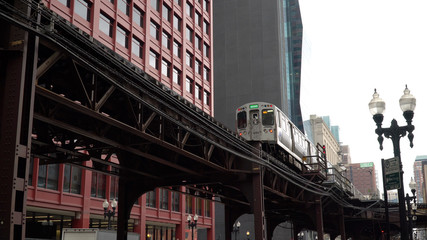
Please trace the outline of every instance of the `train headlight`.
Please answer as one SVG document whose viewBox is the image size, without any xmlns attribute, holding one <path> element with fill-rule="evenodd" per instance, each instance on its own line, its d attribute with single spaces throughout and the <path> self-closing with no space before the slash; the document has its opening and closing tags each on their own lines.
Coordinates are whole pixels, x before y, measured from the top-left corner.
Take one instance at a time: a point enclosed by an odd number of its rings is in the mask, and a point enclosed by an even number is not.
<svg viewBox="0 0 427 240">
<path fill-rule="evenodd" d="M 267 133 L 269 131 L 266 129 L 264 129 L 264 133 Z"/>
<path fill-rule="evenodd" d="M 270 129 L 269 132 L 272 133 L 273 133 L 273 129 Z"/>
<path fill-rule="evenodd" d="M 239 135 L 242 136 L 242 132 L 240 132 Z"/>
<path fill-rule="evenodd" d="M 245 135 L 248 133 L 245 131 L 242 133 Z"/>
</svg>

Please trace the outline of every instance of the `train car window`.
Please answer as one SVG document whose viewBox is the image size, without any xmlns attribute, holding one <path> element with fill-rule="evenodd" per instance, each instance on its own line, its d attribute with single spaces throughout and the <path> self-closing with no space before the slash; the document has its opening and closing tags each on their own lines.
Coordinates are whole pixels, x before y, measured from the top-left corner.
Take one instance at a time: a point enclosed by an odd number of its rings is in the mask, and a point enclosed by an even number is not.
<svg viewBox="0 0 427 240">
<path fill-rule="evenodd" d="M 265 125 L 274 125 L 274 110 L 272 109 L 264 109 L 262 112 L 262 124 Z"/>
<path fill-rule="evenodd" d="M 251 110 L 250 112 L 251 120 L 253 125 L 258 125 L 259 123 L 259 114 L 258 110 Z"/>
<path fill-rule="evenodd" d="M 238 127 L 239 129 L 246 128 L 247 126 L 247 116 L 246 111 L 242 111 L 237 114 L 237 121 Z"/>
</svg>

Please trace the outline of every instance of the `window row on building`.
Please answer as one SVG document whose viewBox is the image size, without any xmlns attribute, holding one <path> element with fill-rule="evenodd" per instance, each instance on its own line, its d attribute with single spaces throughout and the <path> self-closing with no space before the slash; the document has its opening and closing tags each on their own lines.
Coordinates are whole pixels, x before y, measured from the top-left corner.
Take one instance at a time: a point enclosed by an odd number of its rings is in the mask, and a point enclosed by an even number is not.
<svg viewBox="0 0 427 240">
<path fill-rule="evenodd" d="M 33 186 L 34 188 L 45 189 L 61 192 L 82 195 L 82 169 L 78 167 L 67 164 L 49 164 L 45 165 L 39 164 L 34 164 L 35 160 L 31 158 L 29 176 L 29 186 Z M 197 214 L 200 216 L 211 217 L 211 201 L 189 195 L 180 195 L 180 188 L 160 188 L 145 194 L 146 202 L 146 207 L 155 208 L 165 210 L 170 210 L 174 212 L 181 212 L 180 205 L 180 196 L 185 197 L 185 212 L 189 214 Z M 112 176 L 97 172 L 92 172 L 91 183 L 85 182 L 85 184 L 90 184 L 91 188 L 90 196 L 95 198 L 106 199 L 118 199 L 118 177 Z M 62 181 L 60 181 L 60 176 L 62 176 Z M 107 186 L 109 189 L 107 192 Z"/>
</svg>

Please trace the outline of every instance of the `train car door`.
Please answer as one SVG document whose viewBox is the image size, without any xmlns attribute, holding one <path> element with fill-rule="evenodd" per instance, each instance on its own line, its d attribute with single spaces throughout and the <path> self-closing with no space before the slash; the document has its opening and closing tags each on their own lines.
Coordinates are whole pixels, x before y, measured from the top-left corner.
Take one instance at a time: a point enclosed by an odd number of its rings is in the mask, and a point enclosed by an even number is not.
<svg viewBox="0 0 427 240">
<path fill-rule="evenodd" d="M 249 133 L 251 134 L 250 139 L 255 140 L 260 140 L 261 138 L 261 131 L 262 126 L 260 120 L 260 113 L 258 109 L 254 110 L 250 110 L 249 115 L 250 126 Z"/>
</svg>

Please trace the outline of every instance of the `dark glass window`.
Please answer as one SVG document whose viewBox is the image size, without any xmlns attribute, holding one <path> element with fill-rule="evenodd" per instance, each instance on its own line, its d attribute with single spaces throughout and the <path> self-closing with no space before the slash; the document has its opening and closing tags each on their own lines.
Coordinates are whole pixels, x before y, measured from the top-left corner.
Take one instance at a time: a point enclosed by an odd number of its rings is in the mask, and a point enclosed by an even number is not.
<svg viewBox="0 0 427 240">
<path fill-rule="evenodd" d="M 118 192 L 119 186 L 118 188 L 119 182 L 119 178 L 114 176 L 111 176 L 110 191 L 110 200 L 117 199 L 118 199 Z"/>
<path fill-rule="evenodd" d="M 167 5 L 163 4 L 162 13 L 163 18 L 167 20 L 169 22 L 171 21 L 170 18 L 171 9 Z"/>
<path fill-rule="evenodd" d="M 106 189 L 106 175 L 102 174 L 103 173 L 92 172 L 91 194 L 92 197 L 103 198 L 105 198 L 106 194 L 105 195 Z"/>
<path fill-rule="evenodd" d="M 274 125 L 274 110 L 272 109 L 263 109 L 262 114 L 262 124 L 265 125 Z"/>
<path fill-rule="evenodd" d="M 204 214 L 205 217 L 210 217 L 211 215 L 211 201 L 207 200 L 205 200 L 204 203 L 205 203 Z"/>
<path fill-rule="evenodd" d="M 168 200 L 169 192 L 167 189 L 161 189 L 159 190 L 160 194 L 160 200 L 159 205 L 160 203 L 160 209 L 167 210 L 170 208 L 168 206 L 169 202 L 169 198 Z"/>
<path fill-rule="evenodd" d="M 237 114 L 237 124 L 239 129 L 242 129 L 247 127 L 247 116 L 246 111 L 242 111 Z"/>
<path fill-rule="evenodd" d="M 173 23 L 174 28 L 178 30 L 180 33 L 181 31 L 181 18 L 178 16 L 174 14 Z"/>
<path fill-rule="evenodd" d="M 189 195 L 184 196 L 186 197 L 186 210 L 185 208 L 186 213 L 191 214 L 193 213 L 193 197 Z"/>
<path fill-rule="evenodd" d="M 146 206 L 149 207 L 155 208 L 156 206 L 156 193 L 155 191 L 151 191 L 146 193 Z"/>
<path fill-rule="evenodd" d="M 150 66 L 156 69 L 159 69 L 159 62 L 158 64 L 159 58 L 158 60 L 159 56 L 156 52 L 155 52 L 152 50 L 150 50 L 149 57 L 149 62 Z"/>
<path fill-rule="evenodd" d="M 81 192 L 81 181 L 82 171 L 80 168 L 67 164 L 65 165 L 64 166 L 64 175 L 63 192 L 73 193 L 76 194 L 80 194 Z"/>
<path fill-rule="evenodd" d="M 172 194 L 172 211 L 179 212 L 179 204 L 180 194 L 177 192 L 173 191 Z"/>
<path fill-rule="evenodd" d="M 50 164 L 48 165 L 39 165 L 39 169 L 38 182 L 37 186 L 41 188 L 45 188 L 53 190 L 58 190 L 58 183 L 59 169 L 59 165 L 57 164 Z"/>
</svg>

